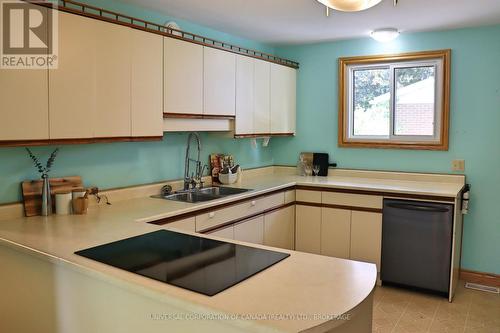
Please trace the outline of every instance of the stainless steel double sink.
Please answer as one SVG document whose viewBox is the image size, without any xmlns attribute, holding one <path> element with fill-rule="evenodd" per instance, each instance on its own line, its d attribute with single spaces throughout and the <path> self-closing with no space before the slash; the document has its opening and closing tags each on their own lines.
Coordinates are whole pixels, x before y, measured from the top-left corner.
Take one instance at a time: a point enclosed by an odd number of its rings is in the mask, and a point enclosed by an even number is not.
<svg viewBox="0 0 500 333">
<path fill-rule="evenodd" d="M 155 198 L 160 198 L 168 200 L 184 202 L 191 203 L 203 202 L 217 199 L 232 195 L 243 193 L 251 190 L 248 189 L 227 187 L 214 187 L 216 186 L 199 189 L 179 192 L 163 196 L 161 195 L 152 196 Z"/>
</svg>

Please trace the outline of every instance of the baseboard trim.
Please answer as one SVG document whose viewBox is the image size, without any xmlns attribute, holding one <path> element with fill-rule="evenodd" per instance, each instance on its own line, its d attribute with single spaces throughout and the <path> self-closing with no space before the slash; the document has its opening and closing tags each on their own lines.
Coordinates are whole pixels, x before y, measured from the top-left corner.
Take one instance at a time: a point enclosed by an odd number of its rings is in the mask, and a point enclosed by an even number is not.
<svg viewBox="0 0 500 333">
<path fill-rule="evenodd" d="M 460 272 L 460 279 L 469 282 L 476 283 L 496 287 L 500 287 L 500 275 L 492 273 L 488 273 L 468 270 L 462 269 Z"/>
</svg>

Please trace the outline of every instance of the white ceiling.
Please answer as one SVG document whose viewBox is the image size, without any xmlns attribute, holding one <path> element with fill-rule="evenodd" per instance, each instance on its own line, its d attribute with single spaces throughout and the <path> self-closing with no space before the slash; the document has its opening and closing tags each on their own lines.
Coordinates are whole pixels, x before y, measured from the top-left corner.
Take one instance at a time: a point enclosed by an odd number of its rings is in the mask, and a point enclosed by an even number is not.
<svg viewBox="0 0 500 333">
<path fill-rule="evenodd" d="M 266 43 L 285 44 L 310 43 L 329 40 L 336 40 L 367 36 L 371 30 L 386 27 L 394 27 L 403 32 L 439 30 L 495 24 L 500 23 L 500 0 L 399 0 L 397 7 L 393 7 L 393 0 L 383 0 L 380 4 L 365 11 L 356 13 L 332 12 L 329 18 L 325 16 L 325 8 L 315 0 L 121 0 L 133 4 L 239 36 Z"/>
</svg>

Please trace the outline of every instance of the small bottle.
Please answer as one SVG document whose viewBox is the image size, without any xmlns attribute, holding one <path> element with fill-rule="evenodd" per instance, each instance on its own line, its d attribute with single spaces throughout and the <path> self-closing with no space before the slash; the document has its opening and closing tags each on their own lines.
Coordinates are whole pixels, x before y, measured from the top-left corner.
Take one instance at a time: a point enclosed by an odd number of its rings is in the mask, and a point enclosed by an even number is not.
<svg viewBox="0 0 500 333">
<path fill-rule="evenodd" d="M 300 176 L 305 176 L 306 174 L 305 168 L 306 164 L 306 163 L 302 154 L 299 155 L 299 160 L 297 166 L 297 174 Z"/>
</svg>

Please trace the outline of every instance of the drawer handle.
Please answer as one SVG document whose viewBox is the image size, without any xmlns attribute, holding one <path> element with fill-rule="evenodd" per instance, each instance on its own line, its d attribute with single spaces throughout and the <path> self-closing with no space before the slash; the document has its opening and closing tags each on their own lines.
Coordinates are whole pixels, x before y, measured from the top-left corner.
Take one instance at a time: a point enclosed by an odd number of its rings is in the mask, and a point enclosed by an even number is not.
<svg viewBox="0 0 500 333">
<path fill-rule="evenodd" d="M 256 205 L 256 201 L 254 200 L 251 201 L 251 206 L 255 206 Z"/>
<path fill-rule="evenodd" d="M 210 212 L 208 215 L 209 218 L 213 218 L 215 216 L 215 212 Z"/>
</svg>

